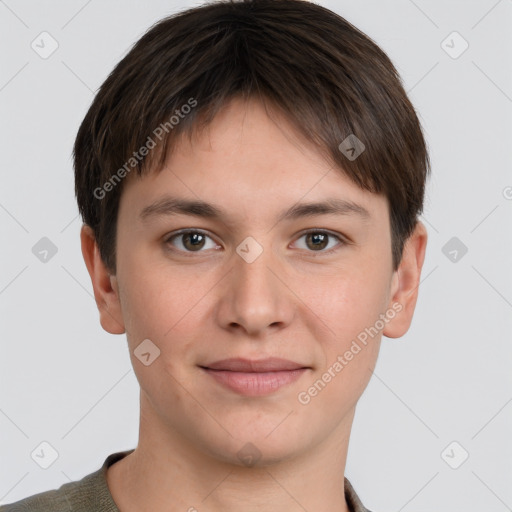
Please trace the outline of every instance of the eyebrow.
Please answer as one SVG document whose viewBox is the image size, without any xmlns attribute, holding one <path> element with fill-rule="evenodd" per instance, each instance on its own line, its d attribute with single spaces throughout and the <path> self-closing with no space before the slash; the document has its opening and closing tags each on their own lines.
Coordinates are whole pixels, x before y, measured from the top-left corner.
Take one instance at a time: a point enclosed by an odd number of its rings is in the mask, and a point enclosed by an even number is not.
<svg viewBox="0 0 512 512">
<path fill-rule="evenodd" d="M 192 200 L 168 196 L 164 196 L 146 207 L 141 211 L 139 216 L 141 220 L 146 221 L 151 218 L 181 214 L 213 219 L 221 219 L 227 216 L 220 207 L 200 200 Z M 328 214 L 345 215 L 354 214 L 367 221 L 371 216 L 368 210 L 362 206 L 352 201 L 338 198 L 329 198 L 320 202 L 298 203 L 281 213 L 276 222 L 301 218 Z"/>
</svg>

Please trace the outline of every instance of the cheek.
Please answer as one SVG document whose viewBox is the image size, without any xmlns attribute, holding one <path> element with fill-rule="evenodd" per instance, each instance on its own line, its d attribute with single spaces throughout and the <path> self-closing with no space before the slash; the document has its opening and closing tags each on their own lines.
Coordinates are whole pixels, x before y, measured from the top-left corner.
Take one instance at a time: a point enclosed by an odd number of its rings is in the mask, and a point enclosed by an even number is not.
<svg viewBox="0 0 512 512">
<path fill-rule="evenodd" d="M 311 403 L 312 407 L 305 407 L 305 413 L 314 415 L 315 410 L 321 411 L 328 410 L 334 412 L 329 424 L 331 427 L 354 406 L 369 382 L 378 357 L 382 331 L 379 319 L 387 304 L 387 290 L 386 279 L 377 272 L 359 272 L 329 280 L 328 294 L 324 283 L 317 280 L 316 288 L 310 286 L 307 302 L 309 307 L 317 314 L 321 322 L 317 318 L 316 323 L 328 326 L 316 336 L 321 354 L 318 359 L 320 363 L 314 374 L 301 390 L 302 394 L 297 397 L 299 403 L 306 405 Z"/>
<path fill-rule="evenodd" d="M 187 346 L 187 337 L 192 335 L 200 322 L 198 317 L 202 309 L 202 300 L 213 285 L 205 277 L 196 279 L 189 269 L 185 268 L 178 270 L 167 265 L 155 265 L 139 266 L 138 271 L 130 271 L 130 267 L 126 264 L 122 278 L 122 289 L 121 300 L 127 336 L 132 351 L 143 339 L 150 338 L 163 352 L 176 351 Z"/>
<path fill-rule="evenodd" d="M 185 370 L 192 361 L 193 352 L 189 348 L 194 345 L 194 334 L 197 341 L 197 326 L 199 325 L 200 299 L 204 292 L 177 278 L 170 280 L 165 276 L 165 271 L 154 268 L 150 271 L 131 274 L 124 282 L 122 297 L 122 306 L 131 361 L 140 386 L 148 395 L 156 400 L 160 397 L 178 407 L 183 398 L 175 379 L 187 388 L 192 385 L 188 380 L 189 376 Z M 148 366 L 141 357 L 146 351 L 150 353 Z M 151 343 L 143 341 L 149 339 Z"/>
<path fill-rule="evenodd" d="M 300 296 L 305 297 L 304 301 L 317 318 L 321 320 L 325 327 L 324 335 L 330 341 L 328 345 L 338 349 L 342 348 L 366 328 L 373 326 L 387 306 L 389 293 L 389 276 L 380 264 L 372 267 L 367 267 L 340 269 L 338 272 L 306 279 L 300 285 Z"/>
</svg>

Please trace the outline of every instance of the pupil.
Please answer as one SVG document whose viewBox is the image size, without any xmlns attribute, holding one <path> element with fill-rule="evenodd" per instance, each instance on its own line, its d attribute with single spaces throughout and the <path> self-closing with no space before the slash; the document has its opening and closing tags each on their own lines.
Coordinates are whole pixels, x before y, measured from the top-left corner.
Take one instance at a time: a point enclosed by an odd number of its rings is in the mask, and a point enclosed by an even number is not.
<svg viewBox="0 0 512 512">
<path fill-rule="evenodd" d="M 317 233 L 315 234 L 310 234 L 309 237 L 314 240 L 314 244 L 313 247 L 318 248 L 324 248 L 327 237 L 325 234 Z M 318 245 L 317 242 L 320 242 L 321 245 Z"/>
<path fill-rule="evenodd" d="M 189 241 L 192 245 L 192 247 L 196 247 L 196 248 L 204 244 L 204 240 L 200 239 L 204 236 L 203 235 L 198 233 L 192 233 L 194 234 L 189 234 L 186 236 L 186 240 Z"/>
</svg>

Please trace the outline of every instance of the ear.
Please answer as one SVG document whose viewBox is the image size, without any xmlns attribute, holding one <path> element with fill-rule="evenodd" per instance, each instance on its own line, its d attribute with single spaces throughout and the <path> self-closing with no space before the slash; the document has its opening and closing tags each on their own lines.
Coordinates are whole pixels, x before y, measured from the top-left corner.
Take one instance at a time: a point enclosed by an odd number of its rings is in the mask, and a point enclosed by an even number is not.
<svg viewBox="0 0 512 512">
<path fill-rule="evenodd" d="M 109 273 L 101 257 L 94 233 L 90 226 L 83 224 L 80 235 L 82 252 L 87 269 L 91 278 L 96 302 L 100 315 L 100 323 L 104 330 L 112 334 L 124 334 L 125 328 L 120 303 L 116 276 Z"/>
<path fill-rule="evenodd" d="M 387 307 L 397 312 L 397 313 L 386 325 L 383 331 L 383 335 L 390 338 L 397 338 L 403 336 L 408 330 L 410 326 L 415 308 L 417 299 L 421 273 L 425 255 L 427 240 L 427 232 L 425 226 L 418 220 L 415 229 L 404 245 L 403 255 L 399 267 L 394 273 L 392 279 L 390 302 Z"/>
</svg>

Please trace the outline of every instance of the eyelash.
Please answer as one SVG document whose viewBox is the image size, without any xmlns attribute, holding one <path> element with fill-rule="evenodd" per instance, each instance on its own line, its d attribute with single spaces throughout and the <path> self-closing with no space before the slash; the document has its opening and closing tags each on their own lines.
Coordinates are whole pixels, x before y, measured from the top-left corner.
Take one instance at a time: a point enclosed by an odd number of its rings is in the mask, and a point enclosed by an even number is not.
<svg viewBox="0 0 512 512">
<path fill-rule="evenodd" d="M 314 251 L 310 250 L 306 251 L 310 253 L 315 257 L 317 252 L 321 255 L 330 254 L 340 249 L 344 245 L 346 245 L 350 242 L 338 234 L 322 229 L 318 229 L 312 228 L 301 233 L 297 240 L 311 233 L 326 235 L 339 241 L 341 245 L 337 245 L 337 246 L 328 250 Z M 185 229 L 171 234 L 165 238 L 165 244 L 170 246 L 170 250 L 191 256 L 195 253 L 205 252 L 204 250 L 192 251 L 184 251 L 180 249 L 177 249 L 170 244 L 173 239 L 188 234 L 201 234 L 213 240 L 213 238 L 207 233 L 198 229 Z"/>
</svg>

